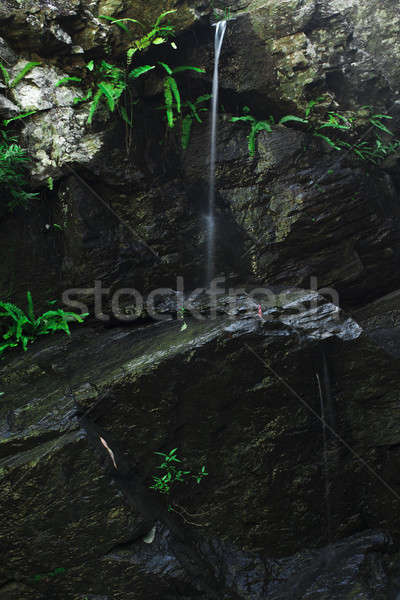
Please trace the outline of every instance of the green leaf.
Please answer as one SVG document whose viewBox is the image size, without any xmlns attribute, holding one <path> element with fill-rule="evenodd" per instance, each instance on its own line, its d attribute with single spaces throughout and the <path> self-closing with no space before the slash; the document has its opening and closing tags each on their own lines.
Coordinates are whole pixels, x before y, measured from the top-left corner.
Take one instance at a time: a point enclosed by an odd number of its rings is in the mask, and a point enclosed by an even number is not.
<svg viewBox="0 0 400 600">
<path fill-rule="evenodd" d="M 243 121 L 244 122 L 255 122 L 255 118 L 249 115 L 247 116 L 235 117 L 231 117 L 230 121 L 233 122 Z"/>
<path fill-rule="evenodd" d="M 393 132 L 391 131 L 382 123 L 373 118 L 371 118 L 370 121 L 372 125 L 388 134 L 393 135 Z"/>
<path fill-rule="evenodd" d="M 28 62 L 16 76 L 13 80 L 9 85 L 10 88 L 14 88 L 25 76 L 28 73 L 36 66 L 40 66 L 41 62 Z"/>
<path fill-rule="evenodd" d="M 174 117 L 172 105 L 173 105 L 173 96 L 172 91 L 170 85 L 170 79 L 172 78 L 167 77 L 164 81 L 164 95 L 166 107 L 166 113 L 168 125 L 171 129 L 174 125 Z"/>
<path fill-rule="evenodd" d="M 267 121 L 259 121 L 257 122 L 256 122 L 254 127 L 256 132 L 263 130 L 264 130 L 270 133 L 272 132 L 272 128 L 269 122 Z"/>
<path fill-rule="evenodd" d="M 81 79 L 82 78 L 70 76 L 72 77 L 66 76 L 68 77 L 65 77 L 56 82 L 55 87 L 56 87 L 67 84 L 71 82 L 80 82 L 83 80 Z"/>
<path fill-rule="evenodd" d="M 300 118 L 294 115 L 287 115 L 280 119 L 279 124 L 281 124 L 281 125 L 287 122 L 293 122 L 308 123 L 308 120 Z"/>
<path fill-rule="evenodd" d="M 153 65 L 143 65 L 145 66 L 140 66 L 134 69 L 129 73 L 128 77 L 131 78 L 135 79 L 151 70 L 155 68 L 155 66 Z"/>
<path fill-rule="evenodd" d="M 341 148 L 339 147 L 328 137 L 318 133 L 314 133 L 314 136 L 322 138 L 325 142 L 326 142 L 332 147 L 337 150 L 341 150 Z"/>
<path fill-rule="evenodd" d="M 159 64 L 166 70 L 169 75 L 172 75 L 172 69 L 165 63 L 159 61 L 158 64 Z"/>
<path fill-rule="evenodd" d="M 37 112 L 37 110 L 33 110 L 26 113 L 24 113 L 3 121 L 4 126 L 7 127 L 10 122 L 11 122 L 25 118 Z"/>
<path fill-rule="evenodd" d="M 89 71 L 93 71 L 94 67 L 94 60 L 90 60 L 86 65 L 86 67 Z"/>
<path fill-rule="evenodd" d="M 108 106 L 111 112 L 113 112 L 115 108 L 115 106 L 114 87 L 110 84 L 106 82 L 103 81 L 98 84 L 98 88 L 103 92 L 106 97 Z"/>
<path fill-rule="evenodd" d="M 113 25 L 114 24 L 118 26 L 127 33 L 129 33 L 129 28 L 124 24 L 117 19 L 114 18 L 106 15 L 99 15 L 99 19 L 100 18 L 110 21 Z"/>
<path fill-rule="evenodd" d="M 30 291 L 27 292 L 28 310 L 28 315 L 30 320 L 33 321 L 35 320 L 34 310 L 32 297 Z"/>
<path fill-rule="evenodd" d="M 81 97 L 76 97 L 74 98 L 73 103 L 76 104 L 84 102 L 92 98 L 93 94 L 92 90 L 89 90 L 86 95 L 87 96 Z"/>
<path fill-rule="evenodd" d="M 93 116 L 95 112 L 100 101 L 102 94 L 103 96 L 103 91 L 100 89 L 98 89 L 95 94 L 90 106 L 90 108 L 87 122 L 90 124 L 92 123 Z"/>
<path fill-rule="evenodd" d="M 10 76 L 8 71 L 4 66 L 0 60 L 0 70 L 2 74 L 4 82 L 8 87 L 10 80 Z"/>
<path fill-rule="evenodd" d="M 206 71 L 205 69 L 193 66 L 178 66 L 172 70 L 173 75 L 174 74 L 182 72 L 189 70 L 193 70 L 193 71 L 201 73 L 205 73 Z"/>
<path fill-rule="evenodd" d="M 102 18 L 107 18 L 107 19 L 112 21 L 112 23 L 117 25 L 122 28 L 129 33 L 129 29 L 122 23 L 126 22 L 131 22 L 139 25 L 143 28 L 146 28 L 145 27 L 142 23 L 135 19 L 131 18 L 113 19 L 115 18 L 110 17 L 102 16 Z"/>
<path fill-rule="evenodd" d="M 175 99 L 176 103 L 176 109 L 179 114 L 181 111 L 181 99 L 178 87 L 176 82 L 174 78 L 172 77 L 168 77 L 170 88 Z"/>
<path fill-rule="evenodd" d="M 162 19 L 163 19 L 169 14 L 171 14 L 177 12 L 177 9 L 172 9 L 164 12 L 159 15 L 155 23 L 153 28 L 156 29 L 160 23 Z"/>
</svg>

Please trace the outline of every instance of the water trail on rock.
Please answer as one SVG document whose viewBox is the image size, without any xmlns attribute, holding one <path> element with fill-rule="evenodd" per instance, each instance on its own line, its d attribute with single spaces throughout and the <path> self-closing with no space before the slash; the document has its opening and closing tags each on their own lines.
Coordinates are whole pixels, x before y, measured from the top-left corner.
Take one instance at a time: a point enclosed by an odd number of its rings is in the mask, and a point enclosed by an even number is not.
<svg viewBox="0 0 400 600">
<path fill-rule="evenodd" d="M 219 83 L 218 76 L 219 60 L 227 22 L 223 20 L 216 24 L 214 47 L 215 47 L 215 53 L 212 92 L 211 125 L 210 158 L 208 198 L 207 231 L 207 263 L 206 284 L 208 287 L 214 277 L 215 265 L 215 218 L 214 214 L 215 196 L 215 173 L 216 151 L 217 129 L 218 103 Z"/>
</svg>

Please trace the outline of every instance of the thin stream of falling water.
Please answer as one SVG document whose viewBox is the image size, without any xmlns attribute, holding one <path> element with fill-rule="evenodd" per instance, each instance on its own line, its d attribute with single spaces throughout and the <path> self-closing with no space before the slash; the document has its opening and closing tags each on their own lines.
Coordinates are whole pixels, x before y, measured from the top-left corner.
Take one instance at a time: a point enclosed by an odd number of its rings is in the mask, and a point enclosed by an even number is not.
<svg viewBox="0 0 400 600">
<path fill-rule="evenodd" d="M 208 287 L 214 277 L 215 265 L 215 217 L 214 213 L 215 199 L 215 173 L 216 151 L 217 129 L 218 103 L 219 83 L 218 76 L 219 60 L 227 22 L 224 20 L 216 23 L 215 40 L 214 45 L 215 49 L 214 70 L 213 74 L 212 97 L 211 122 L 210 159 L 209 177 L 208 200 L 207 231 L 207 263 L 206 284 Z"/>
<path fill-rule="evenodd" d="M 320 400 L 320 404 L 322 424 L 323 444 L 324 466 L 325 494 L 325 501 L 327 525 L 328 543 L 328 553 L 327 558 L 329 561 L 330 555 L 330 550 L 332 542 L 332 530 L 331 505 L 329 485 L 329 470 L 328 453 L 327 440 L 326 417 L 325 404 L 322 389 L 320 378 L 318 374 L 316 374 L 318 384 Z M 324 354 L 324 376 L 326 376 L 326 358 Z"/>
</svg>

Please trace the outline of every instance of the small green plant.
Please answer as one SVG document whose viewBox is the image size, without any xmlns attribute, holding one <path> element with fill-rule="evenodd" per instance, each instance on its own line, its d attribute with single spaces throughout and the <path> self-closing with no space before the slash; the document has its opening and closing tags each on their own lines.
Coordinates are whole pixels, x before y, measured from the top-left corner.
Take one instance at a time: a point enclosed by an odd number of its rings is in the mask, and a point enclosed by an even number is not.
<svg viewBox="0 0 400 600">
<path fill-rule="evenodd" d="M 21 309 L 12 303 L 0 301 L 0 330 L 4 343 L 0 345 L 0 355 L 7 349 L 21 345 L 26 352 L 28 344 L 34 341 L 38 336 L 53 333 L 57 331 L 63 331 L 70 336 L 70 329 L 68 323 L 71 321 L 76 321 L 80 323 L 88 316 L 88 312 L 80 315 L 72 312 L 66 312 L 62 309 L 54 309 L 47 311 L 38 317 L 35 316 L 31 293 L 28 290 L 27 295 L 28 310 L 27 314 Z"/>
<path fill-rule="evenodd" d="M 216 22 L 223 21 L 223 20 L 227 21 L 232 19 L 231 11 L 230 7 L 226 7 L 219 9 L 220 8 L 215 8 L 213 0 L 211 3 L 212 13 L 213 18 Z"/>
<path fill-rule="evenodd" d="M 176 455 L 177 448 L 173 448 L 169 453 L 156 452 L 154 453 L 162 457 L 163 461 L 157 468 L 161 470 L 160 476 L 154 475 L 152 476 L 154 483 L 150 488 L 155 490 L 162 494 L 169 495 L 177 483 L 183 483 L 187 481 L 188 477 L 195 479 L 198 485 L 208 474 L 204 465 L 198 473 L 194 475 L 191 471 L 185 471 L 177 467 L 174 463 L 180 463 L 182 462 Z"/>
<path fill-rule="evenodd" d="M 0 60 L 0 71 L 3 77 L 3 80 L 6 86 L 10 89 L 14 88 L 31 70 L 37 66 L 40 66 L 41 63 L 37 62 L 28 62 L 18 73 L 12 80 L 8 71 Z"/>
<path fill-rule="evenodd" d="M 25 177 L 29 160 L 26 152 L 17 142 L 17 137 L 9 135 L 6 131 L 0 130 L 0 188 L 5 195 L 8 209 L 13 210 L 18 206 L 22 206 L 26 207 L 29 201 L 37 197 L 38 193 L 33 193 L 26 191 L 28 183 Z"/>
<path fill-rule="evenodd" d="M 159 15 L 156 21 L 145 34 L 138 38 L 133 40 L 130 47 L 127 51 L 127 61 L 128 67 L 131 62 L 134 54 L 138 51 L 143 51 L 153 44 L 157 45 L 165 43 L 169 38 L 175 36 L 175 27 L 169 24 L 161 24 L 167 15 L 177 12 L 175 8 L 164 12 Z M 132 18 L 127 18 L 117 19 L 109 16 L 101 15 L 101 18 L 105 19 L 118 26 L 128 34 L 132 36 L 132 34 L 127 24 L 133 24 L 138 26 L 142 29 L 146 29 L 146 26 L 137 20 Z"/>
<path fill-rule="evenodd" d="M 186 150 L 189 144 L 191 131 L 193 122 L 195 120 L 199 123 L 203 123 L 199 113 L 208 111 L 208 108 L 202 106 L 204 102 L 208 102 L 212 96 L 210 94 L 206 94 L 198 97 L 197 99 L 192 102 L 187 100 L 183 105 L 182 103 L 182 108 L 187 110 L 187 114 L 182 118 L 181 129 L 181 145 L 183 150 Z"/>
<path fill-rule="evenodd" d="M 159 63 L 167 73 L 164 79 L 164 91 L 165 109 L 167 121 L 169 127 L 174 127 L 175 119 L 176 118 L 174 113 L 175 109 L 177 114 L 181 114 L 181 95 L 174 75 L 189 70 L 203 73 L 206 71 L 201 68 L 193 66 L 180 66 L 173 68 L 163 62 L 159 62 Z"/>
<path fill-rule="evenodd" d="M 78 77 L 70 76 L 66 76 L 56 82 L 55 87 L 57 87 L 63 85 L 67 85 L 70 83 L 78 83 L 82 82 L 82 78 Z"/>
<path fill-rule="evenodd" d="M 256 149 L 256 136 L 258 132 L 264 130 L 271 134 L 272 130 L 272 127 L 275 123 L 274 117 L 270 116 L 265 120 L 258 120 L 250 114 L 250 108 L 246 105 L 243 109 L 244 115 L 239 117 L 232 117 L 230 122 L 236 122 L 241 121 L 250 123 L 251 128 L 248 137 L 248 147 L 250 156 L 254 156 Z M 308 123 L 306 120 L 294 115 L 286 115 L 277 123 L 280 125 L 292 121 L 304 123 Z"/>
<path fill-rule="evenodd" d="M 181 146 L 183 150 L 186 150 L 189 144 L 193 121 L 197 121 L 199 124 L 203 122 L 201 118 L 200 113 L 209 111 L 207 107 L 201 106 L 211 98 L 211 94 L 207 94 L 198 97 L 196 100 L 183 102 L 180 107 L 181 109 Z M 176 102 L 171 105 L 164 105 L 159 108 L 167 112 L 168 107 L 172 112 L 172 121 L 174 124 L 174 119 L 173 115 L 175 110 L 177 112 L 178 106 Z"/>
<path fill-rule="evenodd" d="M 121 68 L 102 60 L 100 65 L 96 71 L 98 76 L 97 88 L 93 96 L 88 117 L 88 124 L 92 123 L 93 116 L 102 98 L 105 98 L 109 111 L 113 112 L 118 104 L 121 96 L 127 88 L 129 80 L 134 80 L 156 67 L 149 65 L 140 66 L 128 72 Z M 128 119 L 126 109 L 121 111 L 122 118 L 131 125 L 131 119 Z M 93 61 L 86 66 L 91 66 Z"/>
</svg>

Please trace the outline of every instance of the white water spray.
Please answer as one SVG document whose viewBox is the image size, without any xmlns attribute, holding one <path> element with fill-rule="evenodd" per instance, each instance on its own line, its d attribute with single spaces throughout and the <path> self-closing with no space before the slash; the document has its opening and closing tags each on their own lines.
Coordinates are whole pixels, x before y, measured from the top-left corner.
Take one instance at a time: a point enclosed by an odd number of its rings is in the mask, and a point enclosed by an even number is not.
<svg viewBox="0 0 400 600">
<path fill-rule="evenodd" d="M 219 60 L 227 22 L 224 20 L 216 23 L 215 40 L 215 54 L 213 78 L 212 95 L 211 128 L 210 157 L 208 200 L 207 231 L 207 265 L 206 284 L 208 287 L 214 277 L 215 265 L 215 218 L 214 214 L 215 196 L 215 174 L 216 152 L 217 127 L 219 82 L 218 78 Z"/>
</svg>

